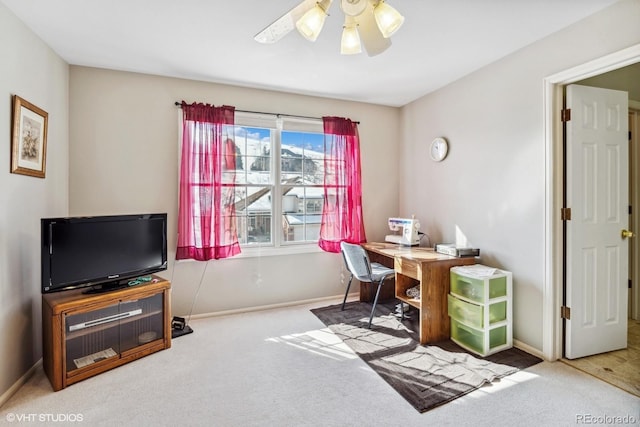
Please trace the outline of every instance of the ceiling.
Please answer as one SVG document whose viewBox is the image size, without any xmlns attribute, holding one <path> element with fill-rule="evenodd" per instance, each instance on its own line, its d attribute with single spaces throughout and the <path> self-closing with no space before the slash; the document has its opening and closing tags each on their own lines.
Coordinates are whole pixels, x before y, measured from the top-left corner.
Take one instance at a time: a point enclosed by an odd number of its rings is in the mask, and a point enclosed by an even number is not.
<svg viewBox="0 0 640 427">
<path fill-rule="evenodd" d="M 392 47 L 378 56 L 340 55 L 340 38 L 344 20 L 339 0 L 334 1 L 322 32 L 315 44 L 306 40 L 294 30 L 275 44 L 267 45 L 255 42 L 253 36 L 302 0 L 0 0 L 9 9 L 69 64 L 152 74 L 393 106 L 402 106 L 616 2 L 611 0 L 388 0 L 389 4 L 405 15 L 405 23 L 392 38 Z"/>
</svg>

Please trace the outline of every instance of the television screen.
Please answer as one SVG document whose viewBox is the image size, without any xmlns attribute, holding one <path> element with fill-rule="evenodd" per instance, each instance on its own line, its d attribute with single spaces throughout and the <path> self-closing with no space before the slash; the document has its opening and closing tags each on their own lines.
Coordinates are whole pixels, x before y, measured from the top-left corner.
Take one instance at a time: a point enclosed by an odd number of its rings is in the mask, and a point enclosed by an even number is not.
<svg viewBox="0 0 640 427">
<path fill-rule="evenodd" d="M 42 248 L 42 293 L 89 286 L 94 286 L 98 289 L 124 285 L 132 278 L 167 269 L 167 214 L 140 214 L 138 215 L 122 215 L 64 218 L 46 218 L 41 220 Z"/>
</svg>

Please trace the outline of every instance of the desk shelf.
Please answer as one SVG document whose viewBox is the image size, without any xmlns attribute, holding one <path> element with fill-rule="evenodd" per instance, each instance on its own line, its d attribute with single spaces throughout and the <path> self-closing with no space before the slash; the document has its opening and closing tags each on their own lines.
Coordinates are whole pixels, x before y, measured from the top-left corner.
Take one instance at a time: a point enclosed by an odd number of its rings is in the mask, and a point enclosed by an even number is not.
<svg viewBox="0 0 640 427">
<path fill-rule="evenodd" d="M 420 306 L 421 300 L 416 298 L 411 298 L 400 296 L 396 296 L 396 298 L 402 302 L 407 304 L 415 308 L 420 309 Z"/>
<path fill-rule="evenodd" d="M 407 290 L 416 286 L 420 287 L 420 281 L 413 277 L 406 275 L 410 274 L 405 267 L 404 271 L 400 266 L 396 265 L 396 269 L 395 298 L 416 308 L 421 309 L 421 298 L 408 297 Z"/>
</svg>

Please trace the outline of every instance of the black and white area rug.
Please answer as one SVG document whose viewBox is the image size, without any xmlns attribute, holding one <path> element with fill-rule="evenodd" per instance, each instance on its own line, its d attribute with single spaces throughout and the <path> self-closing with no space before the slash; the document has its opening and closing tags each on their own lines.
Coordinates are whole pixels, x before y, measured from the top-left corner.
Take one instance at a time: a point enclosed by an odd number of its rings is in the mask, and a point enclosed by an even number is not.
<svg viewBox="0 0 640 427">
<path fill-rule="evenodd" d="M 418 338 L 417 319 L 401 321 L 394 315 L 395 301 L 377 305 L 371 330 L 367 328 L 371 307 L 370 303 L 355 302 L 348 303 L 343 311 L 336 305 L 310 310 L 364 361 L 420 412 L 424 412 L 446 403 L 499 379 L 542 361 L 538 358 L 516 348 L 509 349 L 483 358 L 473 355 L 450 340 L 428 345 L 421 345 Z"/>
</svg>

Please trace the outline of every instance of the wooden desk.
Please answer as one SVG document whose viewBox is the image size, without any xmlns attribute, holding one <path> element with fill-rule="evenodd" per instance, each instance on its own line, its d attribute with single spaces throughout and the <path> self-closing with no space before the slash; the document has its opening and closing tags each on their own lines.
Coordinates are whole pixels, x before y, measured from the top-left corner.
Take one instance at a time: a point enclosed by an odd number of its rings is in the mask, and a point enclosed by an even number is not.
<svg viewBox="0 0 640 427">
<path fill-rule="evenodd" d="M 448 316 L 448 299 L 450 280 L 450 268 L 455 266 L 475 264 L 477 260 L 473 257 L 461 258 L 440 254 L 429 248 L 405 247 L 390 243 L 366 243 L 361 244 L 369 254 L 371 261 L 379 262 L 396 270 L 395 285 L 395 297 L 419 310 L 420 340 L 421 344 L 431 343 L 450 339 L 450 320 Z M 406 290 L 416 285 L 420 285 L 420 299 L 409 298 L 406 294 Z M 368 296 L 368 292 L 361 289 L 361 301 Z"/>
</svg>

